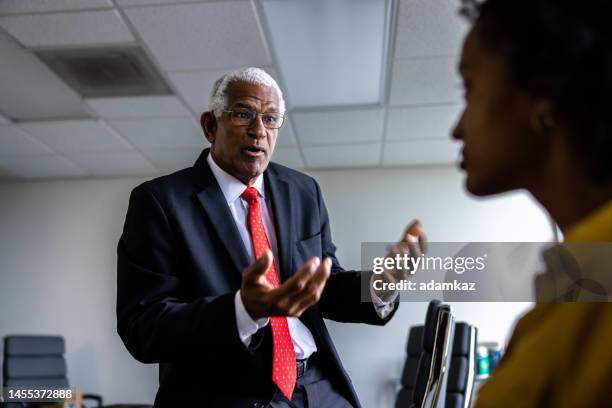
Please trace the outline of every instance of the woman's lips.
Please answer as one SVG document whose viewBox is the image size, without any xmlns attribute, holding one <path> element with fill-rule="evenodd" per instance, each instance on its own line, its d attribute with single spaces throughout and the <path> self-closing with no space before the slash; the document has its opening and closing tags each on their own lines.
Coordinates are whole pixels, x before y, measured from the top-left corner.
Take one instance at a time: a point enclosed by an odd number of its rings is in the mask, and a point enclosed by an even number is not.
<svg viewBox="0 0 612 408">
<path fill-rule="evenodd" d="M 461 169 L 466 170 L 467 166 L 467 160 L 466 155 L 464 151 L 462 151 L 459 160 L 459 166 Z"/>
</svg>

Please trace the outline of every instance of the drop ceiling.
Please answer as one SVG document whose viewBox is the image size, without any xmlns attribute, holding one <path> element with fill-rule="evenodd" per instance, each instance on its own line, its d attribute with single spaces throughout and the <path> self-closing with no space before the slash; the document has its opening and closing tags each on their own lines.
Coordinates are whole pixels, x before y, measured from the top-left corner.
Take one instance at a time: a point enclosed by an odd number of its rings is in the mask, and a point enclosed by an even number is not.
<svg viewBox="0 0 612 408">
<path fill-rule="evenodd" d="M 456 73 L 457 56 L 467 26 L 457 14 L 458 1 L 443 0 L 245 0 L 1 0 L 0 9 L 0 179 L 48 179 L 74 177 L 154 176 L 192 165 L 201 150 L 209 145 L 199 127 L 199 116 L 207 107 L 207 97 L 214 80 L 227 71 L 246 66 L 258 66 L 270 72 L 283 88 L 288 107 L 288 118 L 280 131 L 273 160 L 289 166 L 303 169 L 438 165 L 448 165 L 456 161 L 457 147 L 448 137 L 461 109 L 460 81 Z M 140 47 L 170 89 L 167 95 L 94 98 L 83 98 L 44 64 L 38 56 L 50 50 L 107 48 Z"/>
</svg>

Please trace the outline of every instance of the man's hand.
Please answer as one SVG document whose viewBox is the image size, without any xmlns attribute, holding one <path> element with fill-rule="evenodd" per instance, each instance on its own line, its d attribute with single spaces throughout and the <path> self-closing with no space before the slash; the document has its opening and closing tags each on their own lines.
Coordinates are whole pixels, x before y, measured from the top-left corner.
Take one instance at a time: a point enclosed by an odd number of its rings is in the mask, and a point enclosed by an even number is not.
<svg viewBox="0 0 612 408">
<path fill-rule="evenodd" d="M 413 258 L 419 257 L 424 253 L 426 245 L 426 238 L 421 228 L 420 220 L 416 220 L 409 224 L 400 240 L 390 248 L 387 258 L 395 258 L 397 254 L 402 257 L 406 255 Z M 389 283 L 394 283 L 409 278 L 411 270 L 405 269 L 399 269 L 394 268 L 386 270 L 375 278 L 380 279 L 384 282 Z M 393 295 L 396 291 L 383 290 L 374 290 L 381 300 L 385 301 Z"/>
<path fill-rule="evenodd" d="M 325 258 L 322 263 L 316 256 L 305 262 L 301 269 L 289 279 L 276 289 L 265 279 L 265 274 L 272 264 L 273 258 L 271 251 L 267 250 L 258 260 L 243 271 L 243 275 L 240 295 L 246 310 L 253 320 L 271 316 L 294 316 L 298 317 L 309 307 L 318 302 L 326 282 L 330 275 L 331 259 Z"/>
</svg>

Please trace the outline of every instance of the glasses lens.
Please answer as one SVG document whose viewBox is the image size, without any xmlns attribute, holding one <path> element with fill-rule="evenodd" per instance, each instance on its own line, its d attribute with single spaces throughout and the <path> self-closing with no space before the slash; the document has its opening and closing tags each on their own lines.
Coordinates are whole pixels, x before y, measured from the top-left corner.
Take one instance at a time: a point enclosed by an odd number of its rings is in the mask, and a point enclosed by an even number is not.
<svg viewBox="0 0 612 408">
<path fill-rule="evenodd" d="M 235 109 L 231 111 L 231 118 L 234 124 L 242 126 L 248 126 L 256 115 L 253 111 L 246 109 Z"/>
<path fill-rule="evenodd" d="M 230 112 L 230 117 L 232 121 L 235 125 L 242 126 L 250 126 L 258 114 L 254 111 L 248 109 L 242 108 L 237 108 L 227 112 Z M 283 115 L 275 112 L 269 112 L 260 114 L 264 126 L 269 129 L 276 129 L 280 128 L 284 120 Z"/>
<path fill-rule="evenodd" d="M 265 113 L 263 114 L 262 115 L 262 119 L 264 126 L 270 129 L 279 129 L 283 122 L 283 116 L 278 113 Z"/>
</svg>

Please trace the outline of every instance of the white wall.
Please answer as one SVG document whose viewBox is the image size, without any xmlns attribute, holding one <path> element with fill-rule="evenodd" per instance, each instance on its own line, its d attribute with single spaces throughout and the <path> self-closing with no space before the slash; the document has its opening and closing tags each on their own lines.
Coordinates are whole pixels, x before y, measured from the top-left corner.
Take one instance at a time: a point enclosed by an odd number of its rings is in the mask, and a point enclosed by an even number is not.
<svg viewBox="0 0 612 408">
<path fill-rule="evenodd" d="M 115 330 L 115 247 L 120 235 L 131 188 L 140 183 L 142 179 L 97 179 L 83 180 L 0 184 L 0 336 L 11 333 L 56 333 L 66 336 L 69 377 L 76 388 L 105 395 L 106 403 L 125 402 L 152 402 L 157 384 L 156 366 L 145 366 L 132 359 L 124 348 Z M 548 221 L 538 207 L 523 194 L 479 201 L 470 198 L 462 191 L 460 174 L 452 167 L 409 169 L 317 171 L 310 172 L 321 184 L 329 210 L 339 258 L 346 268 L 359 268 L 361 241 L 393 241 L 398 238 L 406 223 L 414 217 L 420 218 L 431 241 L 541 241 L 551 239 Z M 423 320 L 426 305 L 421 303 L 403 303 L 393 321 L 384 328 L 328 323 L 337 346 L 365 407 L 392 407 L 393 390 L 401 371 L 407 328 Z M 527 304 L 491 304 L 455 304 L 458 319 L 469 321 L 479 326 L 481 340 L 505 340 L 517 316 L 525 310 Z"/>
<path fill-rule="evenodd" d="M 72 386 L 87 392 L 99 393 L 106 397 L 105 404 L 120 401 L 134 403 L 152 401 L 156 387 L 157 369 L 153 366 L 145 366 L 134 361 L 124 347 L 115 330 L 116 268 L 116 245 L 121 232 L 130 190 L 139 180 L 89 180 L 0 184 L 0 337 L 9 334 L 60 334 L 66 337 L 68 372 Z"/>
</svg>

